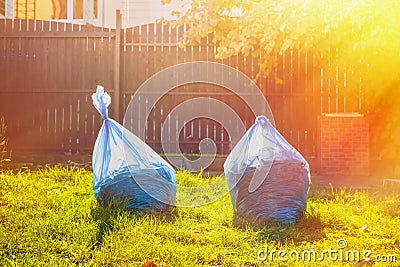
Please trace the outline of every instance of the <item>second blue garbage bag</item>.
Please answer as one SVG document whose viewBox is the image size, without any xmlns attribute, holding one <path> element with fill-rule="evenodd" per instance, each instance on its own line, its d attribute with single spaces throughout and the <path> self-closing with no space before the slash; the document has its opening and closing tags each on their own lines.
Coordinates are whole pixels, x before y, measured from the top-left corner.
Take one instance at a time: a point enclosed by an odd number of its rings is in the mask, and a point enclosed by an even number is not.
<svg viewBox="0 0 400 267">
<path fill-rule="evenodd" d="M 175 171 L 166 161 L 139 138 L 117 122 L 108 117 L 108 107 L 111 102 L 111 97 L 105 92 L 103 86 L 98 86 L 96 92 L 92 96 L 93 104 L 100 113 L 104 120 L 95 142 L 92 159 L 93 177 L 93 187 L 95 196 L 102 206 L 107 206 L 111 204 L 124 205 L 129 209 L 147 211 L 151 212 L 156 211 L 163 211 L 168 209 L 175 204 L 176 192 L 176 175 Z"/>
<path fill-rule="evenodd" d="M 265 116 L 258 116 L 254 124 L 250 127 L 246 133 L 239 141 L 228 156 L 224 164 L 224 171 L 230 191 L 232 204 L 236 215 L 248 221 L 262 224 L 275 222 L 286 223 L 291 223 L 296 222 L 305 211 L 307 198 L 310 182 L 310 174 L 309 165 L 302 155 L 286 141 L 280 133 L 276 130 Z"/>
</svg>

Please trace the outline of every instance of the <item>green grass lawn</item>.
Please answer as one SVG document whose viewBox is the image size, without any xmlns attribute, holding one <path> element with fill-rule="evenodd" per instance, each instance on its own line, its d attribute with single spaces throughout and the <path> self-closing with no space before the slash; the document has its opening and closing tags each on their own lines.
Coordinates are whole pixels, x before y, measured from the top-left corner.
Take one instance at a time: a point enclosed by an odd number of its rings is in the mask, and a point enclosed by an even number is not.
<svg viewBox="0 0 400 267">
<path fill-rule="evenodd" d="M 371 192 L 365 192 L 342 188 L 325 188 L 311 187 L 306 214 L 298 223 L 291 225 L 272 225 L 262 228 L 252 227 L 236 221 L 228 194 L 211 204 L 198 207 L 177 208 L 174 213 L 161 215 L 130 214 L 121 210 L 113 210 L 100 207 L 93 196 L 91 184 L 92 179 L 91 172 L 79 168 L 53 167 L 34 171 L 22 170 L 16 172 L 0 171 L 0 266 L 141 266 L 148 259 L 158 266 L 359 266 L 368 261 L 357 263 L 364 255 L 376 260 L 375 266 L 400 266 L 400 190 L 394 188 Z M 210 180 L 179 171 L 176 179 L 180 185 L 196 185 L 206 183 Z"/>
</svg>

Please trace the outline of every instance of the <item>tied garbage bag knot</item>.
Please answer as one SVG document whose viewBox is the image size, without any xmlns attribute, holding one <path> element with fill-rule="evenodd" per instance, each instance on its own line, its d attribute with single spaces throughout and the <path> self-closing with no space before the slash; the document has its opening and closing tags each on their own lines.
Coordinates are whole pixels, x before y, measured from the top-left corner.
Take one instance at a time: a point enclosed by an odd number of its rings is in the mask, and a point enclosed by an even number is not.
<svg viewBox="0 0 400 267">
<path fill-rule="evenodd" d="M 103 119 L 108 119 L 108 107 L 111 103 L 111 98 L 109 94 L 105 92 L 104 91 L 104 87 L 100 85 L 98 85 L 97 88 L 96 93 L 92 94 L 92 98 L 93 104 L 97 110 L 98 110 L 101 115 Z"/>
<path fill-rule="evenodd" d="M 108 107 L 111 102 L 111 98 L 104 90 L 103 86 L 98 86 L 96 92 L 92 96 L 93 104 L 104 119 L 103 123 L 100 129 L 94 146 L 92 159 L 93 179 L 93 186 L 94 194 L 101 205 L 106 206 L 124 206 L 131 210 L 139 210 L 152 212 L 163 211 L 168 209 L 175 204 L 176 194 L 176 175 L 175 171 L 167 162 L 142 140 L 114 120 L 108 117 Z"/>
<path fill-rule="evenodd" d="M 256 116 L 258 117 L 256 118 L 255 123 L 259 125 L 264 127 L 267 126 L 267 125 L 269 121 L 270 120 L 266 117 L 261 115 L 260 116 Z"/>
<path fill-rule="evenodd" d="M 266 116 L 258 116 L 253 124 L 230 152 L 224 164 L 224 171 L 230 192 L 232 203 L 236 216 L 257 224 L 266 224 L 274 222 L 287 223 L 294 223 L 304 214 L 310 182 L 310 174 L 309 165 L 302 155 L 273 127 Z"/>
</svg>

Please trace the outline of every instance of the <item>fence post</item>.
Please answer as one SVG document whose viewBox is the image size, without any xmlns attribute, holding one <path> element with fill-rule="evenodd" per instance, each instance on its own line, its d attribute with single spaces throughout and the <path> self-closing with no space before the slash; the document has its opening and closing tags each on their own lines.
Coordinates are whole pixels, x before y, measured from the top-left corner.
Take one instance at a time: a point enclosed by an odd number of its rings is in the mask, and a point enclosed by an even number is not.
<svg viewBox="0 0 400 267">
<path fill-rule="evenodd" d="M 117 9 L 116 12 L 116 30 L 115 41 L 114 62 L 114 112 L 114 116 L 115 120 L 120 121 L 119 112 L 120 114 L 120 58 L 121 36 L 121 30 L 122 18 L 121 13 L 119 9 Z"/>
</svg>

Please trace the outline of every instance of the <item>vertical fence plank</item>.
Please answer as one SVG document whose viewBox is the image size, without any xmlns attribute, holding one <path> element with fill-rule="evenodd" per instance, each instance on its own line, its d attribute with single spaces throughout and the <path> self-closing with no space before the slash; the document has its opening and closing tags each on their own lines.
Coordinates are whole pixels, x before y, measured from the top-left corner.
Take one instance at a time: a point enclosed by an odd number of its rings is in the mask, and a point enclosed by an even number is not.
<svg viewBox="0 0 400 267">
<path fill-rule="evenodd" d="M 64 90 L 69 90 L 73 89 L 73 84 L 76 78 L 73 74 L 75 68 L 76 69 L 81 68 L 81 66 L 74 64 L 76 63 L 75 59 L 77 52 L 76 50 L 75 52 L 76 47 L 74 47 L 74 40 L 71 38 L 65 38 L 63 41 L 65 48 L 64 53 L 63 51 L 64 57 L 64 75 L 63 73 L 64 80 Z M 68 22 L 65 26 L 65 30 L 68 34 L 69 33 L 74 31 L 73 25 L 69 23 Z"/>
<path fill-rule="evenodd" d="M 328 72 L 329 67 L 327 66 L 330 65 L 326 62 L 324 62 L 324 58 L 325 57 L 321 56 L 317 59 L 324 63 L 319 67 L 320 74 L 319 77 L 319 87 L 321 98 L 321 113 L 329 113 L 330 111 L 329 95 L 328 84 L 329 81 Z"/>
<path fill-rule="evenodd" d="M 120 116 L 120 96 L 121 98 L 120 89 L 120 61 L 121 45 L 122 17 L 119 9 L 117 9 L 116 12 L 116 29 L 115 44 L 114 65 L 114 117 L 117 121 L 121 121 Z"/>
<path fill-rule="evenodd" d="M 9 86 L 8 77 L 9 76 L 8 69 L 8 59 L 9 57 L 7 47 L 7 39 L 5 38 L 1 38 L 0 43 L 1 41 L 0 56 L 0 75 L 2 83 L 4 90 L 8 90 L 8 84 Z M 0 34 L 2 33 L 6 33 L 6 26 L 7 20 L 3 19 L 5 20 L 0 20 Z M 0 105 L 0 116 L 5 116 L 6 108 L 3 106 L 7 104 L 5 103 L 2 105 Z"/>
<path fill-rule="evenodd" d="M 55 81 L 58 87 L 57 89 L 61 91 L 68 89 L 66 88 L 71 89 L 71 88 L 67 86 L 66 69 L 69 67 L 65 64 L 70 62 L 65 61 L 70 57 L 72 51 L 70 49 L 67 45 L 67 39 L 65 38 L 57 38 L 52 41 L 57 43 L 57 48 L 58 48 L 56 52 L 58 54 L 53 55 L 58 59 L 57 66 L 57 81 Z M 58 22 L 58 28 L 57 32 L 61 34 L 67 31 L 66 27 L 66 23 L 62 22 Z"/>
<path fill-rule="evenodd" d="M 140 38 L 140 30 L 139 26 L 134 26 L 136 27 L 131 28 L 132 36 L 129 40 L 133 43 L 131 47 L 127 47 L 127 56 L 124 60 L 125 64 L 128 64 L 124 67 L 125 69 L 125 80 L 128 81 L 125 88 L 126 92 L 126 97 L 127 105 L 130 103 L 131 99 L 130 97 L 132 93 L 136 92 L 136 91 L 140 85 L 140 81 L 139 70 L 143 69 L 142 65 L 145 63 L 141 59 L 141 48 L 139 44 Z M 140 108 L 140 103 L 133 103 L 133 106 L 129 112 L 135 112 L 138 122 L 140 122 L 141 118 L 141 113 L 139 112 Z M 129 128 L 132 132 L 137 133 L 140 131 L 139 127 L 140 123 L 134 123 L 132 120 L 130 123 L 131 127 Z M 133 114 L 129 117 L 133 118 Z"/>
<path fill-rule="evenodd" d="M 43 82 L 43 77 L 40 71 L 41 71 L 41 66 L 44 59 L 44 43 L 43 45 L 44 40 L 39 38 L 34 38 L 33 43 L 33 48 L 32 63 L 33 67 L 31 67 L 35 70 L 33 73 L 31 82 L 34 89 L 36 90 L 40 90 L 42 86 Z M 39 33 L 42 32 L 42 25 L 43 25 L 41 20 L 37 20 L 36 22 L 35 20 L 35 32 Z"/>
<path fill-rule="evenodd" d="M 302 116 L 304 121 L 301 133 L 303 136 L 304 151 L 304 155 L 307 156 L 312 155 L 313 151 L 312 142 L 312 136 L 314 128 L 312 116 L 309 116 L 309 114 L 313 114 L 313 105 L 315 96 L 313 95 L 311 85 L 309 82 L 309 76 L 312 75 L 312 68 L 310 71 L 308 62 L 309 60 L 308 53 L 297 51 L 298 56 L 299 60 L 299 74 L 301 87 L 299 88 L 299 92 L 303 93 L 303 111 Z M 317 126 L 315 123 L 315 130 Z"/>
<path fill-rule="evenodd" d="M 153 52 L 154 56 L 153 61 L 153 74 L 154 74 L 160 71 L 164 68 L 163 51 L 162 45 L 163 29 L 163 25 L 160 23 L 153 23 L 153 28 L 148 31 L 154 36 L 150 36 L 149 41 L 152 41 L 153 45 Z M 164 118 L 163 106 L 160 104 L 154 108 L 154 131 L 153 138 L 154 142 L 153 146 L 155 150 L 161 152 L 162 148 L 161 147 L 161 137 L 162 125 Z M 164 84 L 159 84 L 160 88 L 163 88 Z"/>
<path fill-rule="evenodd" d="M 129 92 L 128 88 L 132 86 L 133 81 L 132 80 L 132 71 L 134 67 L 132 60 L 134 46 L 128 44 L 133 44 L 133 39 L 134 31 L 133 33 L 133 27 L 131 28 L 124 29 L 124 33 L 122 39 L 122 44 L 121 51 L 122 49 L 121 64 L 121 94 L 123 97 L 123 102 L 121 103 L 122 107 L 121 108 L 125 111 L 129 103 L 129 96 L 126 94 Z"/>
<path fill-rule="evenodd" d="M 128 59 L 131 62 L 133 67 L 129 69 L 127 69 L 127 75 L 132 77 L 132 82 L 129 89 L 133 91 L 137 91 L 136 90 L 140 85 L 140 79 L 144 79 L 140 75 L 140 71 L 143 70 L 144 66 L 146 63 L 143 59 L 142 47 L 140 45 L 141 40 L 140 35 L 140 27 L 136 25 L 133 29 L 133 33 L 132 42 L 138 45 L 132 46 L 133 52 L 132 56 L 129 58 L 125 60 L 125 63 Z"/>
</svg>

